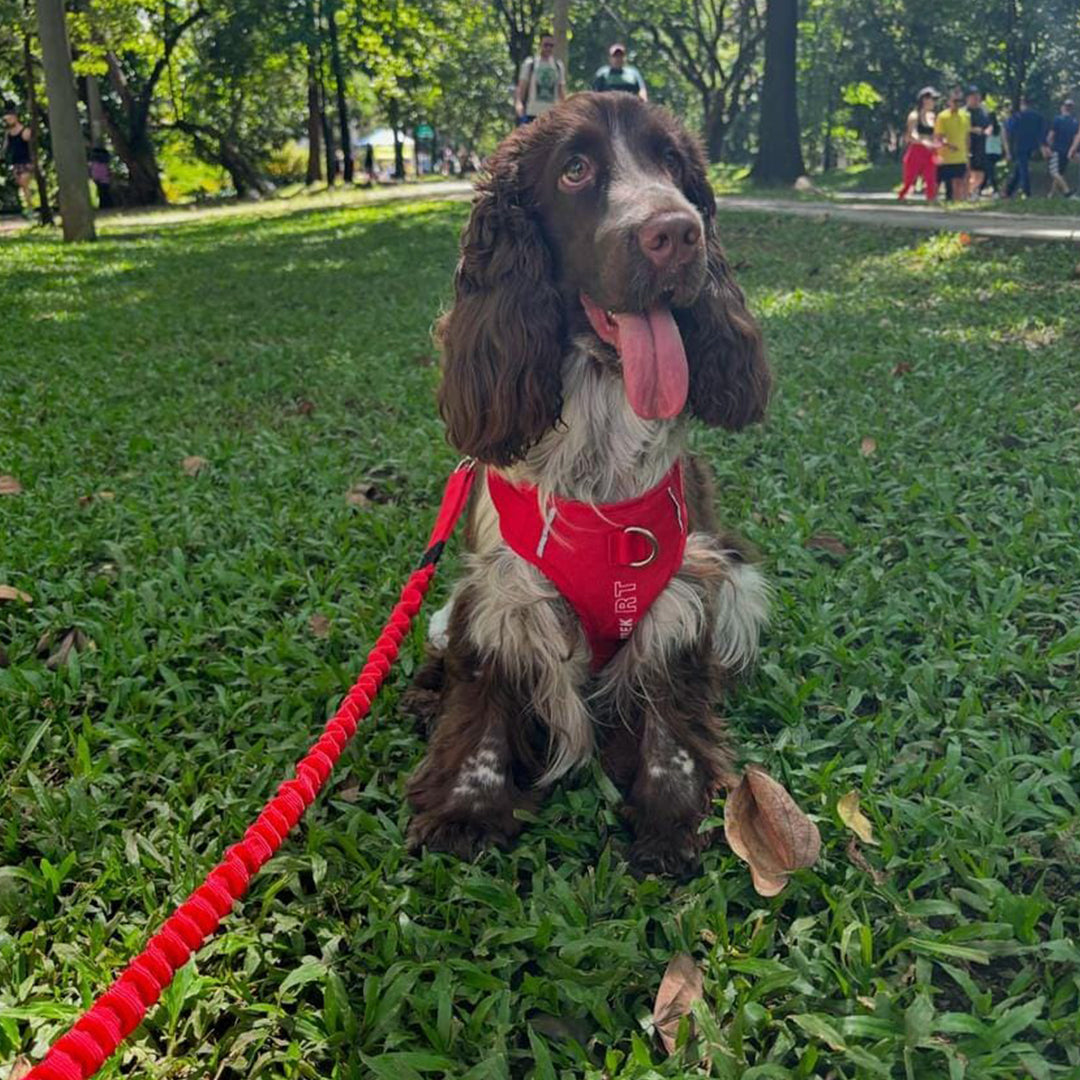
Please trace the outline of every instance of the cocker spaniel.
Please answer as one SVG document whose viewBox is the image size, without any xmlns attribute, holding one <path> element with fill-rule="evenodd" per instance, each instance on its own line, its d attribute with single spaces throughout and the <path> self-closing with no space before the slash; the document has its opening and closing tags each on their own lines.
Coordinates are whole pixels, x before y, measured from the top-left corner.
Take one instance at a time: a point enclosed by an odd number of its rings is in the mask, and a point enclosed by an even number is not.
<svg viewBox="0 0 1080 1080">
<path fill-rule="evenodd" d="M 736 430 L 763 417 L 772 383 L 760 336 L 717 237 L 714 200 L 700 147 L 671 114 L 628 95 L 587 93 L 575 96 L 503 141 L 491 160 L 463 234 L 453 304 L 438 327 L 444 364 L 439 403 L 452 445 L 484 466 L 469 506 L 463 576 L 431 629 L 436 648 L 417 678 L 416 708 L 434 721 L 426 757 L 406 785 L 413 815 L 409 843 L 470 857 L 487 844 L 507 845 L 523 826 L 514 810 L 535 807 L 546 787 L 595 753 L 624 796 L 634 869 L 685 875 L 696 870 L 704 838 L 698 830 L 721 780 L 731 775 L 731 754 L 716 707 L 725 685 L 754 658 L 767 607 L 767 587 L 740 540 L 718 527 L 706 468 L 683 450 L 690 418 Z"/>
</svg>

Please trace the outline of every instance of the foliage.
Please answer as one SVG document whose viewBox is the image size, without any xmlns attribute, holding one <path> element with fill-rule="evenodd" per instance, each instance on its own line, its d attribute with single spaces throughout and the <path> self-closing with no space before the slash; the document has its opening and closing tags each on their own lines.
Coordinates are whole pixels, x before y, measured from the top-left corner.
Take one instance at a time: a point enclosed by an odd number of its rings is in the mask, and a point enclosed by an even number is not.
<svg viewBox="0 0 1080 1080">
<path fill-rule="evenodd" d="M 763 762 L 817 819 L 824 858 L 769 902 L 755 896 L 745 867 L 719 842 L 694 882 L 634 881 L 622 860 L 627 837 L 609 786 L 592 770 L 557 788 L 512 851 L 472 863 L 405 854 L 402 785 L 424 742 L 398 703 L 423 649 L 421 632 L 323 797 L 207 951 L 185 970 L 125 1050 L 126 1072 L 145 1076 L 669 1078 L 703 1075 L 688 1047 L 666 1058 L 648 1018 L 667 963 L 688 951 L 704 972 L 692 1019 L 716 1077 L 1069 1078 L 1080 1068 L 1078 755 L 1080 579 L 1074 247 L 982 242 L 721 211 L 720 230 L 767 338 L 780 387 L 767 425 L 737 436 L 695 431 L 693 446 L 713 463 L 725 521 L 756 543 L 777 593 L 760 667 L 726 707 L 745 757 Z M 423 544 L 443 475 L 454 462 L 436 415 L 429 326 L 448 293 L 464 206 L 346 207 L 288 215 L 288 202 L 105 224 L 94 251 L 65 250 L 47 238 L 4 239 L 0 273 L 10 340 L 28 343 L 0 365 L 0 472 L 18 477 L 24 492 L 0 497 L 0 580 L 34 597 L 0 604 L 0 957 L 0 1062 L 41 1050 L 112 976 L 253 816 L 343 692 Z M 838 805 L 855 790 L 879 847 L 853 846 Z M 70 626 L 94 643 L 49 669 L 47 652 Z M 361 480 L 376 498 L 351 507 L 344 495 Z M 430 603 L 446 598 L 455 570 L 447 564 Z M 180 467 L 189 454 L 211 462 L 194 477 Z"/>
</svg>

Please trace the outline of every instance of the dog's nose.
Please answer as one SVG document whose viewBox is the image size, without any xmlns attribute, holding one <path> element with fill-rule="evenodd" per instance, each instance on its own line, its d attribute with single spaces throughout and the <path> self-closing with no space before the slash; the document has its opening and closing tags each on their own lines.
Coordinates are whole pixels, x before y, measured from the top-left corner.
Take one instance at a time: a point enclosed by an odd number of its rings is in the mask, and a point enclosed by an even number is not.
<svg viewBox="0 0 1080 1080">
<path fill-rule="evenodd" d="M 640 228 L 638 236 L 641 249 L 657 269 L 664 269 L 684 263 L 694 256 L 701 241 L 701 224 L 693 214 L 683 211 L 674 211 L 656 214 Z"/>
</svg>

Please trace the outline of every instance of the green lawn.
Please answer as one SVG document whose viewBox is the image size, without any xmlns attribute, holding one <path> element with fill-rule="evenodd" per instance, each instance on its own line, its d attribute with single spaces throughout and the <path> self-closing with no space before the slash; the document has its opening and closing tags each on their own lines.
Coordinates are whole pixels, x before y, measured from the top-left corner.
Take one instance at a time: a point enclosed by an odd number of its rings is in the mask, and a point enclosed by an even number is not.
<svg viewBox="0 0 1080 1080">
<path fill-rule="evenodd" d="M 124 1075 L 154 1077 L 631 1078 L 699 1076 L 692 1049 L 668 1059 L 651 1031 L 650 1008 L 668 959 L 685 949 L 705 966 L 697 1026 L 714 1075 L 733 1079 L 1080 1077 L 1080 329 L 1074 247 L 932 237 L 762 216 L 722 216 L 720 225 L 771 347 L 779 388 L 767 425 L 739 436 L 696 432 L 694 446 L 714 463 L 725 518 L 759 545 L 777 596 L 760 668 L 726 708 L 746 760 L 761 760 L 820 824 L 824 855 L 774 900 L 761 900 L 719 830 L 700 877 L 686 886 L 628 876 L 618 810 L 594 771 L 558 788 L 514 849 L 470 864 L 404 853 L 403 781 L 422 753 L 422 736 L 396 706 L 422 650 L 422 627 L 323 797 L 197 962 L 185 969 L 123 1052 Z M 25 490 L 0 497 L 0 581 L 33 597 L 0 604 L 0 1061 L 42 1053 L 247 826 L 347 688 L 424 542 L 451 453 L 436 418 L 430 325 L 447 291 L 465 206 L 444 203 L 112 223 L 97 246 L 75 251 L 36 235 L 0 241 L 5 351 L 0 370 L 0 468 Z M 854 844 L 835 807 L 854 789 L 879 845 Z M 48 667 L 69 627 L 83 631 L 86 649 Z M 432 600 L 443 597 L 455 569 L 449 558 Z M 180 466 L 192 454 L 209 462 L 195 477 Z"/>
</svg>

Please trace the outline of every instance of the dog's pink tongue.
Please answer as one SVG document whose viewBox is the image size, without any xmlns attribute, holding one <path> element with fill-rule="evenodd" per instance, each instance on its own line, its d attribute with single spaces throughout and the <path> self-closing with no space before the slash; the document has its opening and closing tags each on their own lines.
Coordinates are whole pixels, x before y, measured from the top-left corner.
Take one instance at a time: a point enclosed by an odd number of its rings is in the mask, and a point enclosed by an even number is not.
<svg viewBox="0 0 1080 1080">
<path fill-rule="evenodd" d="M 622 363 L 627 399 L 636 413 L 644 419 L 669 419 L 678 415 L 684 407 L 688 392 L 688 366 L 681 335 L 670 309 L 666 307 L 655 307 L 645 314 L 619 313 L 612 315 L 618 327 L 618 349 Z"/>
</svg>

